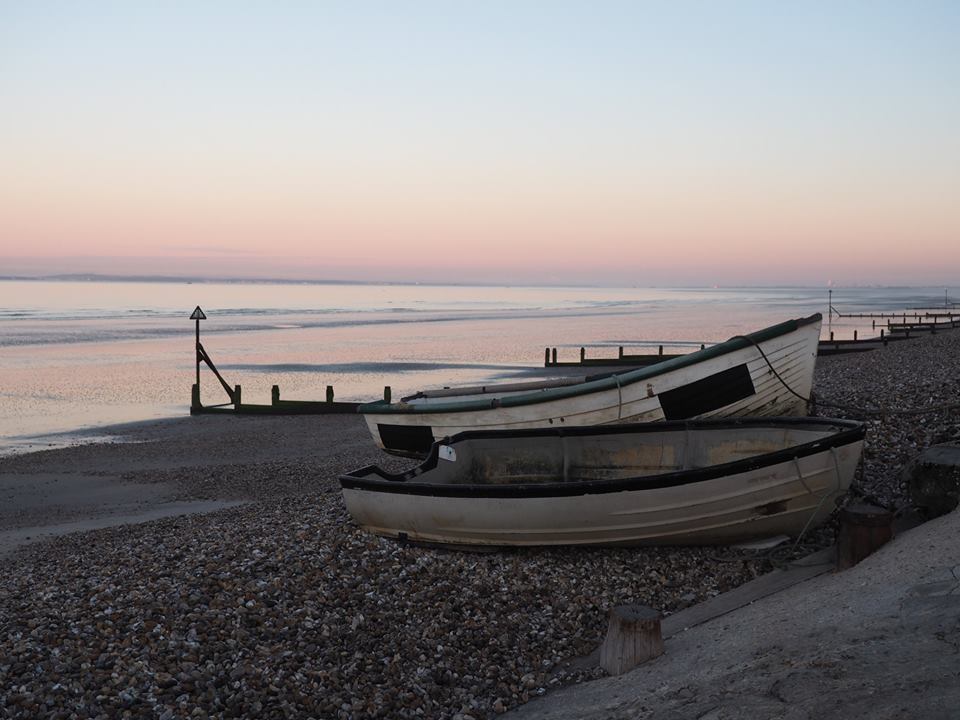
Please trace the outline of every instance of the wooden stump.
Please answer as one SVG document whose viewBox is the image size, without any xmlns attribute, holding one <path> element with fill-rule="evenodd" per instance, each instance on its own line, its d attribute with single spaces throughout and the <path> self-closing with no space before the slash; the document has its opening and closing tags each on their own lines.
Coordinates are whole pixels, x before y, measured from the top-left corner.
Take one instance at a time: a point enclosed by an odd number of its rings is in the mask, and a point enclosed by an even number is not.
<svg viewBox="0 0 960 720">
<path fill-rule="evenodd" d="M 935 445 L 925 449 L 907 465 L 902 474 L 902 479 L 913 504 L 928 518 L 938 517 L 954 510 L 960 502 L 960 443 L 953 442 Z"/>
<path fill-rule="evenodd" d="M 840 510 L 840 528 L 837 546 L 837 569 L 842 570 L 852 567 L 881 547 L 892 538 L 893 513 L 881 508 L 864 503 L 854 503 Z"/>
<path fill-rule="evenodd" d="M 660 614 L 651 608 L 640 605 L 616 606 L 610 610 L 608 629 L 600 650 L 600 664 L 609 675 L 619 675 L 646 661 L 663 654 L 664 650 L 660 622 Z"/>
</svg>

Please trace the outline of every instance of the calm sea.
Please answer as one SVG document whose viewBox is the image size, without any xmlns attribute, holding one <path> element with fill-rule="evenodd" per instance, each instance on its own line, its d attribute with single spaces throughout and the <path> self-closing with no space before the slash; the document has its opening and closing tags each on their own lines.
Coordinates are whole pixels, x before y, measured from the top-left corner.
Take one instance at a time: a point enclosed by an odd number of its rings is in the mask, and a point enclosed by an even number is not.
<svg viewBox="0 0 960 720">
<path fill-rule="evenodd" d="M 542 367 L 545 347 L 557 347 L 560 359 L 575 359 L 583 345 L 590 356 L 615 356 L 618 348 L 688 350 L 788 319 L 827 311 L 827 288 L 606 288 L 228 283 L 0 281 L 0 453 L 75 441 L 74 433 L 114 423 L 186 415 L 194 376 L 194 323 L 187 318 L 198 304 L 209 318 L 201 323 L 201 341 L 229 383 L 242 385 L 244 401 L 269 403 L 271 385 L 278 384 L 284 399 L 324 399 L 326 385 L 333 385 L 338 400 L 370 400 L 382 396 L 384 386 L 391 386 L 395 398 L 424 387 L 480 383 L 529 376 L 529 367 Z M 944 304 L 945 288 L 835 288 L 832 302 L 841 312 L 878 312 Z M 227 399 L 212 375 L 204 368 L 201 383 L 204 404 L 223 402 Z M 832 320 L 837 338 L 869 333 L 870 321 Z M 946 291 L 955 300 L 960 292 L 952 287 Z"/>
</svg>

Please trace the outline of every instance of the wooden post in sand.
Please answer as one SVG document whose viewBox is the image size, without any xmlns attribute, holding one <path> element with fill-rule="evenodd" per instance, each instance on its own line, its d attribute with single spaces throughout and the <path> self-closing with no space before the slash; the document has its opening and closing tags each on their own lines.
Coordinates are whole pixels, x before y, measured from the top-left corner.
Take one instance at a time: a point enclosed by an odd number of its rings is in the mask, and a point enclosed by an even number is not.
<svg viewBox="0 0 960 720">
<path fill-rule="evenodd" d="M 852 567 L 874 552 L 891 539 L 893 534 L 892 530 L 893 514 L 887 510 L 865 503 L 858 502 L 844 507 L 840 512 L 840 527 L 837 544 L 837 569 L 842 570 Z"/>
<path fill-rule="evenodd" d="M 273 385 L 271 391 L 271 401 L 272 405 L 277 405 L 280 401 L 280 391 L 278 385 Z"/>
<path fill-rule="evenodd" d="M 640 605 L 627 605 L 611 608 L 609 616 L 608 630 L 600 649 L 600 665 L 609 675 L 619 675 L 646 661 L 663 654 L 664 648 L 660 623 L 660 614 L 651 608 Z"/>
</svg>

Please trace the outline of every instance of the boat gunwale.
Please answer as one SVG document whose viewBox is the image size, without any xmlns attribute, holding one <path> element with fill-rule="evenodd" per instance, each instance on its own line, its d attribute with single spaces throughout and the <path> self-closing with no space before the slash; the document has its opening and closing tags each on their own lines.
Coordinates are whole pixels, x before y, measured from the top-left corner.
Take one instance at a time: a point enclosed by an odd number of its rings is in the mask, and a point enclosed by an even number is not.
<svg viewBox="0 0 960 720">
<path fill-rule="evenodd" d="M 362 414 L 428 414 L 482 411 L 504 407 L 516 407 L 565 399 L 630 385 L 676 370 L 710 360 L 795 332 L 801 328 L 822 321 L 820 312 L 807 317 L 789 320 L 745 335 L 736 336 L 710 347 L 645 367 L 621 373 L 614 373 L 572 385 L 567 385 L 500 398 L 484 399 L 484 398 L 424 404 L 392 403 L 382 400 L 361 404 L 356 410 Z M 497 386 L 489 385 L 491 389 L 495 391 Z"/>
<path fill-rule="evenodd" d="M 373 464 L 340 476 L 341 489 L 410 495 L 458 498 L 529 498 L 562 497 L 650 490 L 681 486 L 752 471 L 813 455 L 862 441 L 867 433 L 865 424 L 854 420 L 800 417 L 773 417 L 761 419 L 728 419 L 604 425 L 560 428 L 535 428 L 520 430 L 467 431 L 434 442 L 426 459 L 419 465 L 401 473 L 390 474 Z M 834 427 L 836 431 L 819 439 L 743 459 L 702 467 L 656 474 L 606 480 L 505 484 L 440 484 L 408 481 L 410 477 L 419 476 L 434 469 L 438 463 L 440 447 L 466 440 L 541 437 L 572 437 L 588 435 L 636 434 L 700 430 L 744 429 L 777 426 L 811 426 Z"/>
</svg>

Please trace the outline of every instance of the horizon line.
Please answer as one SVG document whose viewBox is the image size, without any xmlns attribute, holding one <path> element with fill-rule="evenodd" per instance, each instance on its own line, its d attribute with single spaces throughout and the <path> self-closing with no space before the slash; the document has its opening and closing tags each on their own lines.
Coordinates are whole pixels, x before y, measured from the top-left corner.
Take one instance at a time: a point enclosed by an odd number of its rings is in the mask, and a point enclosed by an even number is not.
<svg viewBox="0 0 960 720">
<path fill-rule="evenodd" d="M 913 284 L 861 283 L 845 285 L 837 284 L 808 284 L 796 283 L 774 284 L 682 284 L 636 285 L 582 283 L 501 283 L 474 281 L 461 281 L 435 282 L 411 280 L 399 280 L 314 279 L 274 277 L 209 276 L 77 273 L 59 273 L 46 275 L 0 275 L 1 282 L 133 282 L 179 284 L 246 284 L 371 286 L 378 285 L 451 287 L 545 287 L 562 288 L 566 287 L 587 288 L 712 289 L 716 290 L 747 288 L 757 289 L 820 288 L 827 290 L 847 288 L 904 289 L 919 289 L 960 287 L 941 284 Z"/>
</svg>

